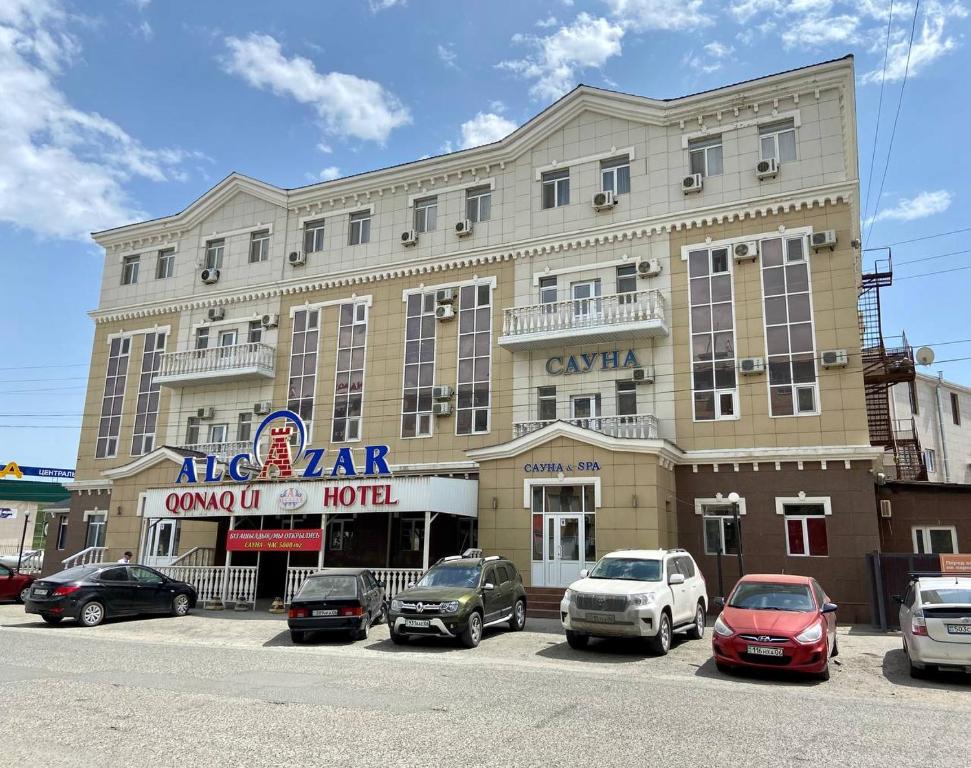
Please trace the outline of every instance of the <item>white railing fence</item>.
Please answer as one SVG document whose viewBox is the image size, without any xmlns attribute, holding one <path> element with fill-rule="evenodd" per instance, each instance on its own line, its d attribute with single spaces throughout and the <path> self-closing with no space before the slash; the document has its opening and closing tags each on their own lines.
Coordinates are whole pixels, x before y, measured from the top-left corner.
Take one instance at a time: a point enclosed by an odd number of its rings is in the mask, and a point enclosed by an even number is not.
<svg viewBox="0 0 971 768">
<path fill-rule="evenodd" d="M 592 417 L 561 420 L 580 427 L 593 430 L 616 438 L 645 439 L 658 439 L 658 419 L 652 415 L 633 415 L 626 416 Z M 533 420 L 513 423 L 514 439 L 538 430 L 556 421 Z"/>
<path fill-rule="evenodd" d="M 405 589 L 409 583 L 417 581 L 423 573 L 422 568 L 409 569 L 387 568 L 370 568 L 377 581 L 385 583 L 386 596 L 389 600 Z M 316 567 L 305 567 L 301 568 L 287 568 L 286 593 L 285 602 L 289 604 L 307 577 L 319 571 Z"/>
<path fill-rule="evenodd" d="M 235 441 L 231 442 L 188 444 L 181 446 L 185 449 L 199 452 L 208 455 L 213 455 L 222 460 L 227 461 L 234 456 L 241 454 L 250 454 L 252 449 L 252 443 L 247 441 Z"/>
<path fill-rule="evenodd" d="M 211 547 L 195 547 L 170 562 L 168 567 L 185 566 L 210 566 L 214 563 L 215 549 Z"/>
<path fill-rule="evenodd" d="M 208 603 L 217 599 L 225 603 L 239 603 L 255 605 L 256 596 L 257 566 L 163 566 L 156 569 L 171 578 L 186 582 L 196 589 L 200 606 L 204 606 Z"/>
<path fill-rule="evenodd" d="M 44 557 L 44 550 L 35 550 L 30 552 L 25 552 L 21 560 L 19 569 L 21 573 L 40 573 L 43 567 Z"/>
<path fill-rule="evenodd" d="M 272 375 L 275 367 L 275 347 L 259 342 L 252 342 L 228 346 L 221 346 L 166 353 L 162 354 L 159 377 L 178 376 L 196 373 L 205 373 L 255 367 L 260 372 Z"/>
<path fill-rule="evenodd" d="M 658 290 L 641 290 L 639 291 L 602 296 L 545 303 L 504 309 L 503 326 L 503 337 L 588 327 L 654 320 L 664 321 L 665 307 L 663 296 Z"/>
<path fill-rule="evenodd" d="M 94 564 L 103 562 L 106 547 L 89 547 L 62 560 L 62 564 L 65 569 L 81 565 Z"/>
</svg>

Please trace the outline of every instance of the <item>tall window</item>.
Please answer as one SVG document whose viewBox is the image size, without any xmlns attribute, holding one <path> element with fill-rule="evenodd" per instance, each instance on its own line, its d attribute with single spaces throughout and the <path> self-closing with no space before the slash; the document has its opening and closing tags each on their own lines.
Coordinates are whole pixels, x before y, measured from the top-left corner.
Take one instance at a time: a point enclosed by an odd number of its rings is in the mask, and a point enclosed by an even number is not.
<svg viewBox="0 0 971 768">
<path fill-rule="evenodd" d="M 619 295 L 619 303 L 633 303 L 635 299 L 635 295 L 637 291 L 637 264 L 624 264 L 616 268 L 616 291 Z"/>
<path fill-rule="evenodd" d="M 305 309 L 294 311 L 287 408 L 295 412 L 309 425 L 313 418 L 316 375 L 320 309 Z"/>
<path fill-rule="evenodd" d="M 619 380 L 616 383 L 616 414 L 619 416 L 632 416 L 637 415 L 637 385 L 635 381 Z"/>
<path fill-rule="evenodd" d="M 368 307 L 363 303 L 348 303 L 340 305 L 333 417 L 332 442 L 338 442 L 360 439 L 366 350 Z"/>
<path fill-rule="evenodd" d="M 208 428 L 208 444 L 220 445 L 228 442 L 229 426 L 227 423 L 219 423 L 217 424 L 210 424 Z"/>
<path fill-rule="evenodd" d="M 491 336 L 491 287 L 485 283 L 463 286 L 460 291 L 456 433 L 462 435 L 489 432 L 490 398 Z"/>
<path fill-rule="evenodd" d="M 225 239 L 215 239 L 207 242 L 206 246 L 204 267 L 208 269 L 222 269 L 223 258 L 225 247 Z"/>
<path fill-rule="evenodd" d="M 617 195 L 630 193 L 630 165 L 629 156 L 625 155 L 613 159 L 601 161 L 600 167 L 601 173 L 601 191 L 612 191 Z"/>
<path fill-rule="evenodd" d="M 248 442 L 252 440 L 252 435 L 253 413 L 249 411 L 238 413 L 237 430 L 237 441 L 242 442 Z"/>
<path fill-rule="evenodd" d="M 556 390 L 556 386 L 542 386 L 537 388 L 537 418 L 541 421 L 551 421 L 556 420 L 557 405 Z"/>
<path fill-rule="evenodd" d="M 809 268 L 804 237 L 764 239 L 761 244 L 762 275 L 770 392 L 770 414 L 775 417 L 818 413 L 818 399 L 809 278 Z"/>
<path fill-rule="evenodd" d="M 174 276 L 175 256 L 175 250 L 170 248 L 158 251 L 156 270 L 156 279 L 166 279 Z"/>
<path fill-rule="evenodd" d="M 429 232 L 435 230 L 437 223 L 438 201 L 437 197 L 431 197 L 415 201 L 414 208 L 414 227 L 417 232 Z"/>
<path fill-rule="evenodd" d="M 794 556 L 828 556 L 828 549 L 826 522 L 827 504 L 817 502 L 795 501 L 781 501 L 781 509 L 785 522 L 788 554 Z"/>
<path fill-rule="evenodd" d="M 365 244 L 369 242 L 370 238 L 371 215 L 369 210 L 350 214 L 349 223 L 349 245 Z"/>
<path fill-rule="evenodd" d="M 557 290 L 557 276 L 547 276 L 539 279 L 539 302 L 545 304 L 551 304 L 556 302 L 558 297 Z"/>
<path fill-rule="evenodd" d="M 201 326 L 196 329 L 195 342 L 195 350 L 203 350 L 207 348 L 209 343 L 210 330 L 208 326 Z"/>
<path fill-rule="evenodd" d="M 708 503 L 701 503 L 704 527 L 704 549 L 706 554 L 738 554 L 738 532 L 734 521 L 733 508 L 731 504 Z"/>
<path fill-rule="evenodd" d="M 413 293 L 408 295 L 406 307 L 406 336 L 405 345 L 401 437 L 423 437 L 432 435 L 432 388 L 434 384 L 436 331 L 435 308 L 435 293 Z"/>
<path fill-rule="evenodd" d="M 333 551 L 342 551 L 346 549 L 350 549 L 353 539 L 353 520 L 345 519 L 336 519 L 338 520 L 328 521 L 329 535 L 329 549 Z"/>
<path fill-rule="evenodd" d="M 307 222 L 304 226 L 304 250 L 307 254 L 324 250 L 325 242 L 325 221 L 321 219 L 315 221 Z"/>
<path fill-rule="evenodd" d="M 116 337 L 110 340 L 108 361 L 102 408 L 96 445 L 96 458 L 112 458 L 117 455 L 121 421 L 122 408 L 125 392 L 131 340 L 131 337 Z"/>
<path fill-rule="evenodd" d="M 712 138 L 693 140 L 689 141 L 689 147 L 690 173 L 698 173 L 704 176 L 714 176 L 723 174 L 723 151 L 721 135 Z"/>
<path fill-rule="evenodd" d="M 140 255 L 132 255 L 124 257 L 123 262 L 122 285 L 129 285 L 138 283 L 138 277 L 140 261 Z"/>
<path fill-rule="evenodd" d="M 106 520 L 107 516 L 105 512 L 88 512 L 87 523 L 86 540 L 85 547 L 103 547 L 105 543 L 106 526 L 107 524 Z"/>
<path fill-rule="evenodd" d="M 154 380 L 159 372 L 167 334 L 158 332 L 144 334 L 144 346 L 139 384 L 131 452 L 132 457 L 153 451 L 159 406 L 160 385 Z"/>
<path fill-rule="evenodd" d="M 728 248 L 716 248 L 689 252 L 689 286 L 694 419 L 698 421 L 737 418 L 737 384 L 735 364 L 735 345 L 732 278 Z"/>
<path fill-rule="evenodd" d="M 474 222 L 484 222 L 490 220 L 491 216 L 491 202 L 492 192 L 489 186 L 482 186 L 480 187 L 471 188 L 466 191 L 466 217 Z"/>
<path fill-rule="evenodd" d="M 67 514 L 59 516 L 56 547 L 58 550 L 62 550 L 66 549 L 69 519 Z"/>
<path fill-rule="evenodd" d="M 569 204 L 570 200 L 570 172 L 568 168 L 542 174 L 542 207 L 546 209 L 553 208 Z"/>
<path fill-rule="evenodd" d="M 200 444 L 200 437 L 199 433 L 200 427 L 200 420 L 195 416 L 191 416 L 187 418 L 186 425 L 186 433 L 185 444 L 188 446 L 194 446 Z"/>
<path fill-rule="evenodd" d="M 270 234 L 268 230 L 262 230 L 251 234 L 249 257 L 249 263 L 257 263 L 269 260 Z"/>
<path fill-rule="evenodd" d="M 915 554 L 957 554 L 956 528 L 951 526 L 945 527 L 913 527 L 912 534 Z"/>
<path fill-rule="evenodd" d="M 952 416 L 953 424 L 960 426 L 961 422 L 960 403 L 958 393 L 951 392 L 950 395 L 950 401 Z"/>
<path fill-rule="evenodd" d="M 424 532 L 424 520 L 420 518 L 402 518 L 400 522 L 399 531 L 399 551 L 406 552 L 419 552 L 423 550 Z"/>
<path fill-rule="evenodd" d="M 247 334 L 247 343 L 253 344 L 261 342 L 263 337 L 264 328 L 261 320 L 253 320 L 248 323 Z"/>
<path fill-rule="evenodd" d="M 790 119 L 788 120 L 760 126 L 759 130 L 760 154 L 762 160 L 775 159 L 780 163 L 796 161 L 796 139 L 794 121 Z"/>
<path fill-rule="evenodd" d="M 924 460 L 927 473 L 936 472 L 936 453 L 934 449 L 926 448 L 924 451 Z"/>
</svg>

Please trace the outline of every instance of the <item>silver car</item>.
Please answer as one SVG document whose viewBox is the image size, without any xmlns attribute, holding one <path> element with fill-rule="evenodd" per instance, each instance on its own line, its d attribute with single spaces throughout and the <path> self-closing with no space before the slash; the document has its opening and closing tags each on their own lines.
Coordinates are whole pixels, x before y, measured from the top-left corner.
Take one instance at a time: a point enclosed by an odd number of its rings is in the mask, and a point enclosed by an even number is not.
<svg viewBox="0 0 971 768">
<path fill-rule="evenodd" d="M 908 656 L 911 676 L 917 678 L 925 677 L 932 669 L 971 672 L 971 575 L 939 576 L 923 576 L 915 575 L 903 596 L 894 596 L 900 606 L 899 615 L 904 651 Z"/>
</svg>

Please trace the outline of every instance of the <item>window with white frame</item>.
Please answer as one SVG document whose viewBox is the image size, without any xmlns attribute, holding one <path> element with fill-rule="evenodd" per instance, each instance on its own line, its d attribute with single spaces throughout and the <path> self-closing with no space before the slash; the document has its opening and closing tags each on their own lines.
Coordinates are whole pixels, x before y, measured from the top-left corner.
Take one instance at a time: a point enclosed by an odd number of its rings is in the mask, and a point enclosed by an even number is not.
<svg viewBox="0 0 971 768">
<path fill-rule="evenodd" d="M 156 273 L 156 279 L 166 279 L 174 276 L 175 256 L 175 250 L 171 248 L 165 249 L 159 251 L 157 256 Z"/>
<path fill-rule="evenodd" d="M 695 506 L 701 510 L 704 529 L 704 548 L 705 554 L 714 555 L 719 553 L 726 554 L 738 554 L 738 529 L 735 522 L 734 508 L 732 504 L 718 501 L 698 501 Z M 739 515 L 743 511 L 739 508 Z"/>
<path fill-rule="evenodd" d="M 318 252 L 324 250 L 325 244 L 325 220 L 321 219 L 305 223 L 304 228 L 304 249 L 305 253 L 309 253 Z"/>
<path fill-rule="evenodd" d="M 619 380 L 615 382 L 616 392 L 616 414 L 619 416 L 633 416 L 637 415 L 637 383 L 631 380 Z"/>
<path fill-rule="evenodd" d="M 927 472 L 936 472 L 936 453 L 934 449 L 926 448 L 924 451 L 924 459 L 925 467 Z"/>
<path fill-rule="evenodd" d="M 633 300 L 633 296 L 637 291 L 637 265 L 633 263 L 621 265 L 616 268 L 616 292 L 621 295 L 622 304 L 626 300 L 630 301 Z"/>
<path fill-rule="evenodd" d="M 406 302 L 406 325 L 402 403 L 401 437 L 429 437 L 432 433 L 432 389 L 434 385 L 436 339 L 435 292 L 417 293 L 408 294 Z"/>
<path fill-rule="evenodd" d="M 793 499 L 776 499 L 777 512 L 783 516 L 785 525 L 787 552 L 790 556 L 828 556 L 827 526 L 826 519 L 831 510 L 829 498 L 795 498 Z"/>
<path fill-rule="evenodd" d="M 491 356 L 492 318 L 491 287 L 487 282 L 461 286 L 459 298 L 458 327 L 459 335 L 456 422 L 456 434 L 476 434 L 488 432 L 490 428 L 491 380 Z"/>
<path fill-rule="evenodd" d="M 414 228 L 418 233 L 435 231 L 437 224 L 438 202 L 437 196 L 434 196 L 415 201 L 414 206 Z"/>
<path fill-rule="evenodd" d="M 350 214 L 349 221 L 349 245 L 368 244 L 370 239 L 371 215 L 370 211 L 362 211 Z"/>
<path fill-rule="evenodd" d="M 780 163 L 796 161 L 796 133 L 793 119 L 791 119 L 759 126 L 760 160 L 776 159 Z"/>
<path fill-rule="evenodd" d="M 263 338 L 264 328 L 261 320 L 253 320 L 248 323 L 247 334 L 247 343 L 252 344 L 261 342 Z"/>
<path fill-rule="evenodd" d="M 399 551 L 404 552 L 419 552 L 423 550 L 424 532 L 424 520 L 421 518 L 401 518 L 399 525 Z"/>
<path fill-rule="evenodd" d="M 152 332 L 144 335 L 144 346 L 136 406 L 135 421 L 131 450 L 132 457 L 142 455 L 153 450 L 159 408 L 160 386 L 156 380 L 161 364 L 161 357 L 165 349 L 166 336 L 165 332 Z"/>
<path fill-rule="evenodd" d="M 541 421 L 552 421 L 557 419 L 557 395 L 555 386 L 541 386 L 537 388 L 537 418 Z"/>
<path fill-rule="evenodd" d="M 474 222 L 485 222 L 490 220 L 491 216 L 491 203 L 492 191 L 489 186 L 481 186 L 468 189 L 466 192 L 466 217 Z"/>
<path fill-rule="evenodd" d="M 538 284 L 539 290 L 539 302 L 543 304 L 552 304 L 556 302 L 558 297 L 557 286 L 557 276 L 547 276 L 539 278 Z"/>
<path fill-rule="evenodd" d="M 202 350 L 207 349 L 209 344 L 210 330 L 208 326 L 201 326 L 196 329 L 195 340 L 195 350 Z"/>
<path fill-rule="evenodd" d="M 270 239 L 270 234 L 267 229 L 251 233 L 249 257 L 249 263 L 255 263 L 267 261 L 269 259 Z"/>
<path fill-rule="evenodd" d="M 204 267 L 207 269 L 214 269 L 218 270 L 222 268 L 223 259 L 225 247 L 225 239 L 215 239 L 207 242 L 205 252 Z"/>
<path fill-rule="evenodd" d="M 360 440 L 365 373 L 368 307 L 363 303 L 347 303 L 340 305 L 332 433 L 332 442 Z"/>
<path fill-rule="evenodd" d="M 140 263 L 140 255 L 132 255 L 124 257 L 123 262 L 122 285 L 132 285 L 137 283 Z"/>
<path fill-rule="evenodd" d="M 57 550 L 62 550 L 66 549 L 69 520 L 68 515 L 59 515 L 56 546 Z"/>
<path fill-rule="evenodd" d="M 200 444 L 200 419 L 195 416 L 189 416 L 186 421 L 186 433 L 185 444 L 188 446 L 194 446 Z"/>
<path fill-rule="evenodd" d="M 956 528 L 952 526 L 929 526 L 927 527 L 912 527 L 912 534 L 914 554 L 954 554 L 958 552 Z"/>
<path fill-rule="evenodd" d="M 131 337 L 114 337 L 110 341 L 105 385 L 98 434 L 96 442 L 96 458 L 109 458 L 117 455 L 123 402 L 125 393 L 131 341 Z"/>
<path fill-rule="evenodd" d="M 688 146 L 690 172 L 700 174 L 705 177 L 723 174 L 723 152 L 722 139 L 720 135 L 703 139 L 690 140 Z"/>
<path fill-rule="evenodd" d="M 763 239 L 760 246 L 766 337 L 766 348 L 769 374 L 770 416 L 816 415 L 819 410 L 808 258 L 805 237 Z"/>
<path fill-rule="evenodd" d="M 693 250 L 688 257 L 693 402 L 694 420 L 701 421 L 738 418 L 737 401 L 738 396 L 735 349 L 733 290 L 729 251 L 727 247 Z"/>
<path fill-rule="evenodd" d="M 314 415 L 314 406 L 320 313 L 320 309 L 301 309 L 294 312 L 292 336 L 287 408 L 297 413 L 309 427 Z"/>
<path fill-rule="evenodd" d="M 575 282 L 571 284 L 571 297 L 573 301 L 573 317 L 584 319 L 598 317 L 602 314 L 601 287 L 601 280 L 595 279 Z"/>
<path fill-rule="evenodd" d="M 237 428 L 237 441 L 242 442 L 249 442 L 252 438 L 253 413 L 249 411 L 238 413 Z"/>
<path fill-rule="evenodd" d="M 601 184 L 601 191 L 613 191 L 615 195 L 626 194 L 630 192 L 630 162 L 628 154 L 600 162 Z"/>
<path fill-rule="evenodd" d="M 353 521 L 346 519 L 338 519 L 328 522 L 329 533 L 328 538 L 329 544 L 328 548 L 332 551 L 342 551 L 351 549 L 351 545 L 353 538 Z"/>
<path fill-rule="evenodd" d="M 567 168 L 542 174 L 542 208 L 548 209 L 570 204 L 570 170 Z"/>
<path fill-rule="evenodd" d="M 107 512 L 88 512 L 86 515 L 87 526 L 85 547 L 104 547 L 105 543 L 107 520 Z"/>
<path fill-rule="evenodd" d="M 229 425 L 225 423 L 221 423 L 217 424 L 211 424 L 208 428 L 208 444 L 222 444 L 228 442 L 229 430 Z"/>
</svg>

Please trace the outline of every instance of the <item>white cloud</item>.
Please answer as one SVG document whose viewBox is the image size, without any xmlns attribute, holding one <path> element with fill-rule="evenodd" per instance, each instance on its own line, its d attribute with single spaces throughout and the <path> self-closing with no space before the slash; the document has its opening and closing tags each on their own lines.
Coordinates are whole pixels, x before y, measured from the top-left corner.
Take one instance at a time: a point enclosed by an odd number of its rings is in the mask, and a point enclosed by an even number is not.
<svg viewBox="0 0 971 768">
<path fill-rule="evenodd" d="M 494 113 L 488 113 L 478 112 L 476 116 L 461 125 L 461 148 L 468 148 L 495 142 L 510 134 L 518 126 L 514 122 Z"/>
<path fill-rule="evenodd" d="M 682 60 L 685 65 L 706 74 L 714 72 L 722 68 L 724 59 L 734 52 L 734 48 L 719 41 L 712 41 L 703 46 L 703 54 L 697 54 L 693 51 L 688 52 Z"/>
<path fill-rule="evenodd" d="M 335 166 L 330 166 L 321 170 L 317 177 L 321 180 L 327 181 L 341 177 L 341 172 L 339 168 Z"/>
<path fill-rule="evenodd" d="M 535 97 L 546 100 L 556 99 L 575 85 L 578 72 L 591 68 L 602 68 L 610 57 L 621 55 L 624 30 L 619 24 L 614 24 L 603 18 L 595 18 L 586 13 L 580 13 L 571 25 L 561 27 L 551 35 L 544 37 L 515 35 L 512 41 L 531 45 L 535 52 L 523 59 L 500 62 L 499 67 L 514 72 L 527 79 L 535 81 L 529 92 Z"/>
<path fill-rule="evenodd" d="M 792 20 L 785 28 L 781 36 L 784 45 L 787 49 L 800 48 L 817 48 L 833 44 L 848 44 L 856 41 L 860 18 L 847 14 L 829 16 L 812 13 Z"/>
<path fill-rule="evenodd" d="M 157 181 L 185 179 L 184 162 L 202 155 L 172 148 L 149 149 L 116 123 L 97 113 L 83 111 L 73 106 L 55 82 L 62 69 L 77 59 L 81 46 L 68 30 L 69 20 L 60 0 L 5 0 L 0 5 L 0 100 L 4 105 L 0 122 L 0 220 L 48 237 L 86 240 L 89 232 L 121 225 L 147 216 L 131 198 L 124 184 L 136 177 Z"/>
<path fill-rule="evenodd" d="M 396 97 L 374 81 L 339 72 L 320 73 L 309 59 L 299 56 L 288 58 L 283 55 L 280 43 L 270 35 L 251 33 L 246 39 L 230 37 L 225 41 L 230 55 L 223 61 L 226 72 L 239 76 L 256 88 L 265 89 L 313 107 L 327 134 L 377 142 L 383 144 L 394 129 L 411 122 L 410 113 Z"/>
<path fill-rule="evenodd" d="M 703 0 L 605 0 L 612 14 L 624 27 L 636 31 L 659 30 L 689 30 L 708 26 L 714 23 L 714 19 L 705 13 Z"/>
<path fill-rule="evenodd" d="M 551 15 L 545 19 L 543 19 L 536 21 L 535 26 L 541 28 L 550 28 L 555 27 L 559 23 L 556 17 Z"/>
<path fill-rule="evenodd" d="M 438 44 L 437 49 L 437 54 L 440 60 L 447 66 L 453 68 L 458 68 L 456 64 L 457 54 L 451 44 L 446 45 Z"/>
<path fill-rule="evenodd" d="M 892 220 L 908 222 L 934 215 L 945 211 L 950 207 L 952 200 L 952 194 L 944 189 L 935 191 L 923 191 L 914 197 L 901 199 L 896 206 L 881 211 L 870 221 Z"/>
<path fill-rule="evenodd" d="M 368 0 L 368 3 L 371 13 L 377 13 L 381 11 L 386 10 L 398 5 L 404 6 L 406 4 L 405 0 Z"/>
<path fill-rule="evenodd" d="M 154 31 L 151 25 L 148 21 L 144 20 L 136 27 L 136 31 L 147 41 L 152 39 L 154 35 Z"/>
<path fill-rule="evenodd" d="M 330 154 L 333 152 L 333 148 L 325 142 L 321 141 L 315 146 L 319 151 L 325 154 Z"/>
<path fill-rule="evenodd" d="M 506 110 L 506 106 L 504 102 L 500 100 L 494 100 L 490 102 L 490 110 L 498 114 L 502 114 Z"/>
</svg>

